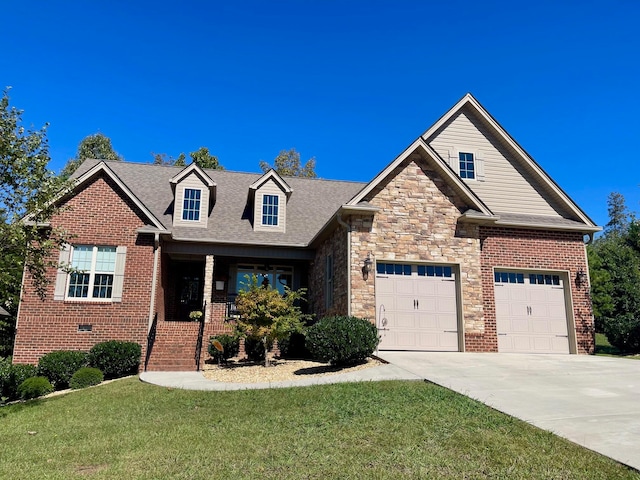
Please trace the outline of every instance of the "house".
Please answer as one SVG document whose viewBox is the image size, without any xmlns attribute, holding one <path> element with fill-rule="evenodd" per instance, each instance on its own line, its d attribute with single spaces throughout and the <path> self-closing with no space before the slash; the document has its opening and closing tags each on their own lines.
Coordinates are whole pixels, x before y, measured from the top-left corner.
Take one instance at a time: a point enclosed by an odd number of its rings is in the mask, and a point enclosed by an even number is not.
<svg viewBox="0 0 640 480">
<path fill-rule="evenodd" d="M 71 265 L 84 273 L 68 273 L 63 268 L 49 271 L 51 286 L 45 301 L 38 298 L 29 281 L 25 280 L 17 323 L 14 362 L 35 363 L 43 353 L 58 349 L 87 349 L 101 340 L 124 339 L 141 343 L 147 369 L 192 370 L 204 360 L 200 339 L 229 330 L 225 320 L 233 309 L 233 299 L 250 273 L 282 291 L 285 286 L 308 289 L 308 310 L 318 316 L 345 314 L 367 318 L 378 326 L 381 337 L 380 349 L 401 350 L 592 354 L 594 335 L 585 244 L 599 228 L 469 93 L 368 183 L 282 177 L 272 170 L 265 174 L 204 170 L 193 164 L 183 167 L 104 161 L 85 161 L 75 175 L 74 195 L 59 200 L 66 206 L 51 222 L 75 235 L 60 253 L 59 265 Z M 203 323 L 186 321 L 193 310 L 204 310 Z"/>
</svg>

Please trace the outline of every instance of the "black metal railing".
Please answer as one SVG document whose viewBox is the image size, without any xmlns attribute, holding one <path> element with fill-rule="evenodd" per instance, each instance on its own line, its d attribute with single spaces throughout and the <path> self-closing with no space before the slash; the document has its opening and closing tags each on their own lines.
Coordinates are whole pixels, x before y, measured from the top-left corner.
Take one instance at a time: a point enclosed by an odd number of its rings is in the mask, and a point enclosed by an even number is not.
<svg viewBox="0 0 640 480">
<path fill-rule="evenodd" d="M 156 337 L 157 329 L 158 313 L 157 315 L 157 311 L 154 315 L 152 323 L 148 333 L 147 340 L 147 346 L 146 350 L 145 359 L 144 370 L 146 371 L 148 366 L 155 341 Z"/>
<path fill-rule="evenodd" d="M 201 355 L 203 343 L 204 330 L 206 311 L 206 301 L 205 301 L 202 308 L 202 315 L 199 320 L 200 324 L 199 325 L 198 335 L 196 343 L 195 353 L 195 357 L 196 371 L 200 371 L 200 365 Z"/>
</svg>

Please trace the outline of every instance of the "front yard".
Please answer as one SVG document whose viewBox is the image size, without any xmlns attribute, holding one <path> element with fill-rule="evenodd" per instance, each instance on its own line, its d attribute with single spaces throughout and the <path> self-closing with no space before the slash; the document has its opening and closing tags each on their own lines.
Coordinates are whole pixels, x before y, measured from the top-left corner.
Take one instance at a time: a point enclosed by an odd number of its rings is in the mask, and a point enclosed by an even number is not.
<svg viewBox="0 0 640 480">
<path fill-rule="evenodd" d="M 2 441 L 0 478 L 105 479 L 115 478 L 148 479 L 173 478 L 206 479 L 272 478 L 277 479 L 361 478 L 365 479 L 430 478 L 482 479 L 486 478 L 593 479 L 640 479 L 640 475 L 606 458 L 442 388 L 422 382 L 381 382 L 284 389 L 219 392 L 197 392 L 155 387 L 130 378 L 61 396 L 0 408 Z"/>
</svg>

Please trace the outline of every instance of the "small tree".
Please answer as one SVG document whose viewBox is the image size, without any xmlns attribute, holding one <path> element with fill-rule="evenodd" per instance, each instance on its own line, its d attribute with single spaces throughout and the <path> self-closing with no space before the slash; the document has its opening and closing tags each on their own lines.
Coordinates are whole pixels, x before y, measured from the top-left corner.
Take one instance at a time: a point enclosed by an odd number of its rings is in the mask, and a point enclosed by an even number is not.
<svg viewBox="0 0 640 480">
<path fill-rule="evenodd" d="M 75 158 L 69 159 L 67 163 L 61 172 L 61 177 L 68 178 L 77 170 L 84 160 L 89 159 L 109 160 L 122 161 L 123 157 L 114 150 L 110 138 L 101 133 L 97 133 L 86 136 L 79 144 Z"/>
<path fill-rule="evenodd" d="M 292 176 L 312 178 L 316 178 L 317 176 L 315 172 L 315 157 L 310 158 L 305 164 L 304 166 L 301 166 L 300 153 L 293 148 L 289 150 L 281 150 L 274 160 L 273 166 L 264 161 L 260 161 L 260 167 L 265 173 L 273 168 L 280 176 Z"/>
<path fill-rule="evenodd" d="M 294 291 L 285 287 L 284 295 L 269 285 L 259 285 L 257 275 L 247 276 L 248 289 L 239 293 L 236 299 L 236 306 L 240 317 L 237 321 L 238 328 L 246 337 L 258 340 L 264 345 L 265 357 L 265 366 L 269 366 L 269 361 L 267 353 L 274 340 L 279 340 L 294 332 L 300 332 L 303 328 L 303 320 L 310 316 L 302 313 L 297 303 L 305 298 L 306 289 Z"/>
</svg>

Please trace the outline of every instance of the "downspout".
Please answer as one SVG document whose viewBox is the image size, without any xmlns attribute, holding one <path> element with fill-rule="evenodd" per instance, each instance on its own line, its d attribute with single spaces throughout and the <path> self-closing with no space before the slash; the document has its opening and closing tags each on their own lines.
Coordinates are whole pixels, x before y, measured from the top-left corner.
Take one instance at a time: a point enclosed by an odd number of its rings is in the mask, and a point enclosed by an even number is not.
<svg viewBox="0 0 640 480">
<path fill-rule="evenodd" d="M 148 324 L 148 333 L 151 329 L 155 313 L 155 300 L 157 284 L 157 277 L 159 254 L 159 234 L 157 231 L 154 235 L 154 258 L 152 280 L 151 291 L 150 304 Z"/>
<path fill-rule="evenodd" d="M 347 229 L 347 297 L 348 301 L 347 306 L 347 316 L 351 316 L 351 256 L 351 226 L 344 221 L 341 213 L 337 213 L 336 218 L 339 224 L 343 226 Z"/>
</svg>

